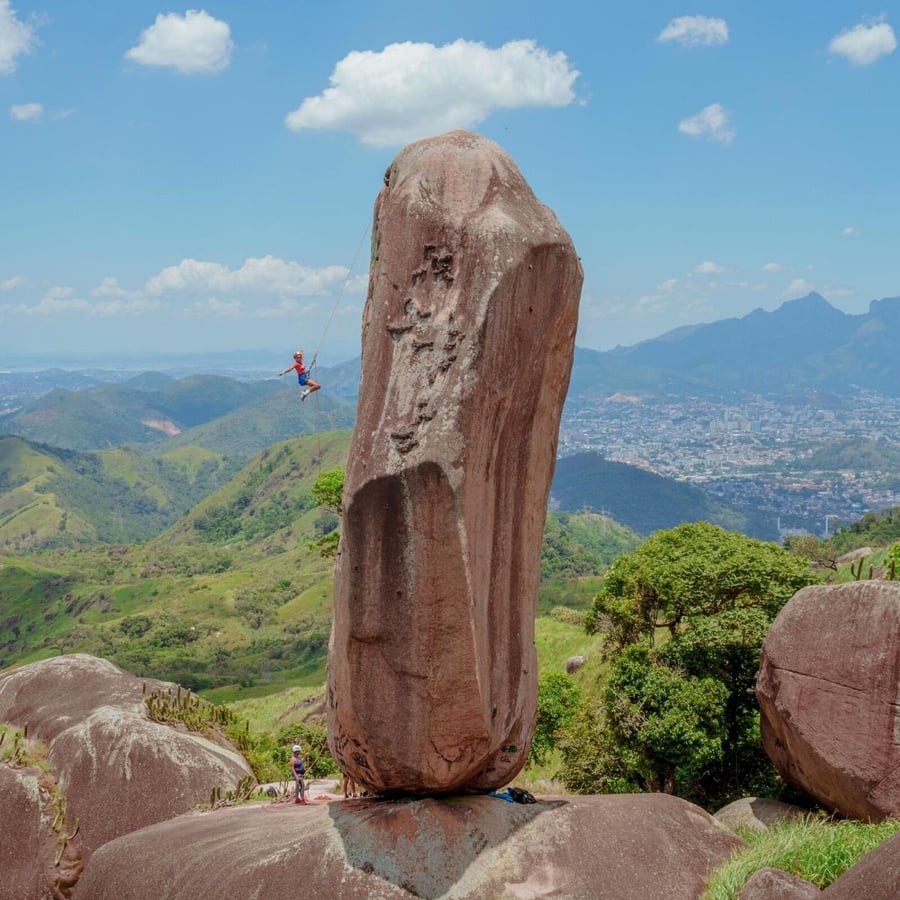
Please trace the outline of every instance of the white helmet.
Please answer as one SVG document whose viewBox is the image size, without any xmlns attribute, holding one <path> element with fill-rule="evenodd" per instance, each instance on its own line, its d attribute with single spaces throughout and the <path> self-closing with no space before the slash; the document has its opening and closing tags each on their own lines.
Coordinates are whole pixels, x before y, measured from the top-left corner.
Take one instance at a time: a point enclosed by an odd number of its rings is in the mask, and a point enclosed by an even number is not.
<svg viewBox="0 0 900 900">
<path fill-rule="evenodd" d="M 292 752 L 301 752 L 302 749 L 300 745 L 296 744 L 294 746 L 293 744 Z"/>
</svg>

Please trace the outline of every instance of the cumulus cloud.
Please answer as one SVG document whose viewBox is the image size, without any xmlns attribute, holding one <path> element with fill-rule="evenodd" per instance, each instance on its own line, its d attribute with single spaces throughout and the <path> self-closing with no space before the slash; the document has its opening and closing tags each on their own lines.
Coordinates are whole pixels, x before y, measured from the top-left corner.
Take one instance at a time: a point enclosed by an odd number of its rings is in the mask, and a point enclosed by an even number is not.
<svg viewBox="0 0 900 900">
<path fill-rule="evenodd" d="M 781 264 L 774 262 L 770 262 L 765 264 L 761 267 L 762 271 L 773 273 L 781 272 L 782 268 Z"/>
<path fill-rule="evenodd" d="M 0 291 L 8 291 L 13 290 L 25 284 L 26 280 L 24 276 L 19 275 L 0 281 Z"/>
<path fill-rule="evenodd" d="M 684 46 L 706 46 L 721 45 L 727 43 L 729 38 L 728 26 L 725 20 L 720 18 L 712 18 L 701 15 L 678 17 L 669 22 L 656 39 L 659 42 L 675 41 Z"/>
<path fill-rule="evenodd" d="M 695 267 L 694 272 L 698 274 L 719 274 L 725 271 L 724 267 L 712 261 L 704 261 Z"/>
<path fill-rule="evenodd" d="M 9 114 L 12 119 L 18 121 L 35 120 L 41 117 L 43 113 L 43 106 L 39 103 L 26 103 L 28 104 L 12 105 L 9 108 Z"/>
<path fill-rule="evenodd" d="M 98 302 L 92 302 L 77 296 L 75 290 L 69 286 L 54 286 L 49 289 L 37 304 L 0 305 L 0 312 L 24 316 L 47 317 L 69 314 L 77 314 L 100 318 L 108 318 L 125 315 L 140 315 L 157 309 L 159 305 L 158 301 L 141 297 L 134 299 L 116 299 Z"/>
<path fill-rule="evenodd" d="M 10 0 L 0 0 L 0 75 L 13 73 L 16 68 L 17 57 L 31 51 L 37 43 L 34 27 L 19 20 L 15 10 L 11 8 Z"/>
<path fill-rule="evenodd" d="M 841 232 L 842 236 L 851 237 L 860 235 L 860 229 L 855 226 L 849 226 L 844 228 Z"/>
<path fill-rule="evenodd" d="M 214 297 L 200 301 L 196 301 L 184 310 L 184 314 L 189 317 L 196 317 L 201 318 L 209 316 L 234 318 L 239 316 L 241 312 L 241 304 L 239 300 L 222 301 Z"/>
<path fill-rule="evenodd" d="M 330 86 L 317 96 L 305 98 L 298 108 L 287 115 L 284 123 L 291 129 L 334 129 L 355 132 L 366 145 L 391 146 L 458 128 L 469 128 L 482 122 L 496 109 L 532 106 L 566 106 L 576 100 L 572 86 L 580 73 L 572 67 L 563 52 L 550 53 L 531 40 L 515 40 L 493 50 L 479 43 L 460 39 L 440 47 L 427 43 L 394 43 L 379 51 L 353 51 L 337 63 L 330 79 Z"/>
<path fill-rule="evenodd" d="M 203 10 L 188 10 L 183 16 L 176 13 L 159 14 L 154 23 L 141 33 L 138 44 L 125 52 L 125 58 L 144 65 L 170 67 L 185 74 L 218 72 L 230 64 L 233 45 L 229 23 L 213 17 Z"/>
<path fill-rule="evenodd" d="M 693 116 L 683 119 L 678 126 L 679 131 L 693 137 L 705 137 L 712 141 L 726 145 L 731 143 L 736 133 L 729 119 L 729 113 L 718 103 L 713 103 Z"/>
<path fill-rule="evenodd" d="M 679 285 L 679 280 L 676 278 L 671 278 L 659 283 L 656 287 L 657 291 L 661 293 L 668 293 L 675 289 Z"/>
<path fill-rule="evenodd" d="M 781 293 L 779 296 L 782 299 L 795 299 L 799 297 L 804 296 L 815 290 L 815 285 L 803 277 L 793 279 Z"/>
<path fill-rule="evenodd" d="M 104 297 L 114 297 L 119 298 L 133 296 L 133 293 L 121 288 L 114 277 L 105 277 L 98 286 L 91 291 L 91 296 Z"/>
<path fill-rule="evenodd" d="M 146 294 L 159 296 L 168 293 L 223 293 L 241 291 L 291 296 L 306 296 L 326 293 L 342 284 L 348 273 L 345 267 L 333 266 L 316 269 L 270 256 L 247 259 L 241 268 L 233 270 L 219 263 L 189 259 L 182 260 L 178 265 L 166 268 L 148 280 L 145 286 Z"/>
<path fill-rule="evenodd" d="M 851 29 L 846 29 L 832 39 L 828 47 L 830 53 L 844 57 L 854 66 L 870 65 L 882 56 L 890 54 L 895 50 L 897 43 L 893 29 L 887 22 L 877 21 L 870 25 L 860 24 Z"/>
</svg>

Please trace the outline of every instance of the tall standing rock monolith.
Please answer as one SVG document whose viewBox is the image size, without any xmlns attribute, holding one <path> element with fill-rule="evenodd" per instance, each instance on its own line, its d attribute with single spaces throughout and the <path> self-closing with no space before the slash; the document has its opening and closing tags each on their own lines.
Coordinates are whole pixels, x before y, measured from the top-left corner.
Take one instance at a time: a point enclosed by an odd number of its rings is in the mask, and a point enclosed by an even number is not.
<svg viewBox="0 0 900 900">
<path fill-rule="evenodd" d="M 555 458 L 559 423 L 572 365 L 582 273 L 572 242 L 550 209 L 538 201 L 512 159 L 498 145 L 476 134 L 459 131 L 411 144 L 392 162 L 375 205 L 369 289 L 363 320 L 362 373 L 357 419 L 345 478 L 342 539 L 336 572 L 334 619 L 328 671 L 329 740 L 335 759 L 364 785 L 380 793 L 429 793 L 488 789 L 508 783 L 524 763 L 534 731 L 537 685 L 534 627 L 542 533 Z"/>
</svg>

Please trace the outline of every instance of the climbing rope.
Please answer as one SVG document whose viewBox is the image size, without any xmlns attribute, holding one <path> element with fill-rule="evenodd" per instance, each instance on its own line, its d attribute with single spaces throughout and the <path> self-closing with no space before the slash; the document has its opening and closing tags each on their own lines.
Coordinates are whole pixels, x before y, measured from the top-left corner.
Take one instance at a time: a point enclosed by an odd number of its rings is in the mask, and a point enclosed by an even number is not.
<svg viewBox="0 0 900 900">
<path fill-rule="evenodd" d="M 316 365 L 318 353 L 322 346 L 353 272 L 366 236 L 369 230 L 369 224 L 367 223 L 362 233 L 352 261 L 342 286 L 333 305 L 328 319 L 312 358 L 309 367 L 310 373 Z"/>
</svg>

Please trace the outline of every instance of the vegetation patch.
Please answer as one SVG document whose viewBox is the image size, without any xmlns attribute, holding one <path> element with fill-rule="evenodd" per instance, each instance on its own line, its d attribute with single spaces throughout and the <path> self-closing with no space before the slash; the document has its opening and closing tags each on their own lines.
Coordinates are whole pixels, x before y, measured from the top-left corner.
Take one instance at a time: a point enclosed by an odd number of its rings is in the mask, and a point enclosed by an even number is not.
<svg viewBox="0 0 900 900">
<path fill-rule="evenodd" d="M 869 824 L 853 821 L 835 821 L 823 818 L 811 817 L 800 821 L 779 823 L 766 830 L 740 829 L 739 834 L 750 845 L 748 849 L 738 851 L 728 862 L 712 873 L 702 900 L 736 900 L 747 881 L 759 869 L 770 867 L 782 870 L 824 889 L 863 857 L 900 830 L 900 821 L 877 824 Z"/>
</svg>

